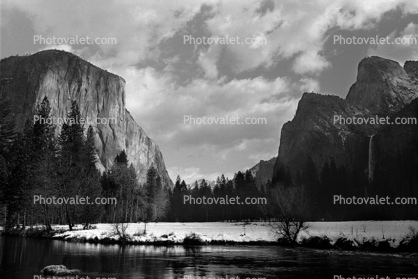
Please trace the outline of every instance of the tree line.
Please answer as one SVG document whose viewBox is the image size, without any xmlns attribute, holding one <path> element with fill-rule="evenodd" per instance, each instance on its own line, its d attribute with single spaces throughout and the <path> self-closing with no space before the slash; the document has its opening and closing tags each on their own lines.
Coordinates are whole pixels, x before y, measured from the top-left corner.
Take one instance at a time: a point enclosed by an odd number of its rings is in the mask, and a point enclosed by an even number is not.
<svg viewBox="0 0 418 279">
<path fill-rule="evenodd" d="M 316 165 L 310 156 L 307 157 L 303 170 L 293 173 L 282 166 L 277 171 L 271 183 L 283 187 L 303 187 L 306 192 L 308 207 L 309 219 L 314 221 L 319 220 L 329 221 L 334 220 L 407 220 L 416 219 L 418 215 L 417 204 L 408 204 L 402 205 L 398 204 L 381 204 L 377 205 L 365 204 L 358 205 L 334 203 L 334 196 L 341 196 L 345 198 L 359 197 L 372 198 L 390 197 L 390 202 L 394 202 L 396 197 L 410 197 L 418 199 L 418 150 L 418 141 L 414 140 L 402 150 L 399 149 L 391 154 L 384 154 L 377 164 L 374 173 L 374 180 L 369 179 L 366 165 L 357 165 L 352 169 L 348 169 L 344 166 L 338 166 L 333 159 L 321 165 Z M 416 130 L 414 138 L 418 138 L 418 130 Z"/>
<path fill-rule="evenodd" d="M 245 204 L 245 199 L 258 198 L 262 198 L 267 196 L 263 185 L 257 185 L 256 181 L 249 170 L 242 172 L 240 171 L 234 175 L 233 179 L 226 178 L 223 174 L 217 178 L 215 185 L 212 188 L 205 179 L 188 186 L 178 175 L 173 191 L 169 193 L 170 197 L 170 209 L 167 215 L 167 221 L 178 222 L 199 222 L 232 221 L 255 220 L 265 219 L 262 209 L 259 204 Z M 205 197 L 206 199 L 211 198 L 218 200 L 222 198 L 234 198 L 239 197 L 240 204 L 226 204 L 214 203 L 210 204 L 185 202 L 185 196 L 191 196 L 194 200 Z"/>
</svg>

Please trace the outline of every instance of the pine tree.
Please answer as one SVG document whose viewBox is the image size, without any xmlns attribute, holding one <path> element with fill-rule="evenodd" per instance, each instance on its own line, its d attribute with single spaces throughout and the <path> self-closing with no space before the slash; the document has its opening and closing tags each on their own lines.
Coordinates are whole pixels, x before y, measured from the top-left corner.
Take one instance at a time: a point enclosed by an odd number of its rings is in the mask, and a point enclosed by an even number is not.
<svg viewBox="0 0 418 279">
<path fill-rule="evenodd" d="M 131 163 L 128 167 L 128 162 L 126 157 L 126 153 L 122 150 L 115 158 L 115 163 L 109 171 L 103 175 L 101 180 L 102 192 L 106 197 L 113 197 L 117 199 L 117 205 L 105 205 L 106 213 L 106 220 L 115 223 L 123 223 L 137 221 L 140 215 L 143 216 L 145 207 L 145 195 L 142 187 L 140 187 L 138 182 L 135 168 Z"/>
<path fill-rule="evenodd" d="M 212 191 L 205 179 L 202 179 L 202 180 L 199 187 L 199 197 L 201 198 L 205 197 L 207 198 L 212 197 Z M 202 202 L 202 205 L 200 205 L 203 216 L 203 221 L 208 222 L 211 217 L 210 215 L 209 217 L 209 212 L 211 212 L 211 210 L 212 206 L 208 204 L 203 204 Z M 191 205 L 195 208 L 199 206 L 199 205 Z M 182 188 L 186 187 L 185 186 L 185 182 L 184 185 Z M 184 182 L 183 180 L 182 184 Z"/>
<path fill-rule="evenodd" d="M 94 130 L 92 126 L 89 126 L 87 133 L 86 141 L 84 145 L 84 150 L 83 154 L 84 156 L 85 166 L 87 171 L 96 170 L 96 166 L 97 160 L 95 146 L 95 135 Z"/>
<path fill-rule="evenodd" d="M 10 174 L 7 165 L 6 159 L 0 153 L 0 204 L 1 208 L 0 208 L 2 215 L 2 221 L 3 219 L 5 224 L 6 222 L 6 215 L 7 209 L 5 197 L 5 191 L 9 182 L 9 176 Z"/>
<path fill-rule="evenodd" d="M 26 138 L 31 138 L 33 155 L 32 158 L 32 169 L 33 185 L 31 188 L 32 195 L 53 196 L 57 194 L 55 186 L 57 182 L 57 177 L 56 173 L 58 146 L 55 136 L 55 126 L 47 120 L 51 117 L 51 108 L 47 97 L 44 97 L 41 103 L 37 105 L 32 126 L 28 129 L 30 132 L 26 134 Z M 46 205 L 34 206 L 30 206 L 32 218 L 38 219 L 38 215 L 43 219 L 47 230 L 52 230 L 50 219 L 50 208 L 54 206 Z M 38 206 L 42 208 L 41 212 L 37 211 Z"/>
<path fill-rule="evenodd" d="M 154 202 L 153 201 L 156 195 L 158 190 L 157 187 L 157 180 L 158 174 L 156 169 L 152 166 L 148 169 L 147 174 L 147 180 L 145 188 L 147 198 L 147 202 L 150 204 Z"/>
<path fill-rule="evenodd" d="M 127 155 L 126 154 L 125 150 L 122 151 L 118 154 L 117 155 L 115 159 L 115 163 L 119 164 L 123 164 L 127 165 L 128 163 Z"/>
<path fill-rule="evenodd" d="M 1 171 L 0 180 L 0 206 L 4 215 L 7 230 L 8 226 L 13 226 L 9 209 L 9 200 L 11 191 L 10 178 L 11 173 L 9 163 L 10 165 L 11 154 L 10 149 L 16 137 L 15 128 L 11 106 L 11 104 L 7 97 L 5 90 L 6 82 L 2 80 L 0 84 L 0 173 Z"/>
<path fill-rule="evenodd" d="M 79 120 L 81 119 L 80 115 L 80 111 L 76 101 L 72 101 L 71 108 L 67 116 L 67 121 L 63 124 L 61 133 L 59 137 L 60 151 L 60 155 L 59 170 L 60 180 L 58 184 L 58 190 L 61 197 L 71 198 L 80 192 L 82 184 L 82 178 L 79 173 L 82 173 L 83 165 L 82 161 L 83 157 L 83 149 L 84 140 L 83 127 Z M 65 204 L 64 207 L 66 218 L 70 231 L 74 225 L 76 212 L 76 206 Z"/>
<path fill-rule="evenodd" d="M 156 169 L 152 166 L 148 169 L 147 174 L 147 181 L 145 185 L 145 192 L 146 200 L 144 213 L 143 217 L 144 227 L 144 233 L 146 233 L 146 225 L 147 223 L 156 219 L 156 213 L 155 198 L 157 194 L 157 190 L 156 186 L 157 182 L 156 180 L 158 175 Z"/>
<path fill-rule="evenodd" d="M 3 195 L 7 206 L 6 225 L 6 231 L 21 223 L 20 216 L 29 200 L 29 194 L 28 190 L 32 180 L 31 178 L 32 162 L 32 148 L 29 133 L 28 131 L 30 127 L 27 122 L 24 133 L 19 133 L 9 150 L 10 154 L 8 162 L 8 170 L 10 173 L 7 183 L 4 188 Z"/>
<path fill-rule="evenodd" d="M 104 210 L 103 205 L 97 204 L 94 203 L 95 199 L 100 197 L 101 193 L 100 174 L 95 165 L 97 161 L 95 148 L 94 137 L 94 130 L 90 125 L 87 131 L 87 137 L 85 143 L 83 147 L 82 170 L 81 174 L 83 178 L 82 182 L 82 186 L 80 190 L 82 196 L 90 198 L 91 204 L 82 205 L 79 214 L 79 218 L 82 223 L 84 223 L 84 227 L 88 228 L 90 224 L 94 222 L 99 220 L 103 214 Z"/>
<path fill-rule="evenodd" d="M 237 193 L 241 201 L 245 200 L 246 196 L 245 178 L 244 174 L 240 171 L 235 175 L 234 180 L 234 186 Z M 245 209 L 244 209 L 242 204 L 240 204 L 235 206 L 237 210 L 236 215 L 237 213 L 236 218 L 239 220 L 243 220 L 243 212 L 245 215 Z"/>
<path fill-rule="evenodd" d="M 199 207 L 195 208 L 195 209 L 191 211 L 191 221 L 198 222 L 204 220 L 202 216 L 203 216 L 202 211 Z M 197 181 L 195 181 L 194 186 L 191 191 L 191 196 L 195 199 L 199 197 L 199 186 Z"/>
<path fill-rule="evenodd" d="M 302 180 L 303 186 L 307 193 L 308 202 L 311 209 L 313 211 L 320 207 L 321 198 L 319 186 L 320 184 L 318 177 L 318 171 L 316 166 L 314 162 L 309 155 L 306 160 L 305 166 L 302 175 Z"/>
<path fill-rule="evenodd" d="M 180 176 L 178 174 L 176 181 L 173 191 L 172 198 L 170 203 L 173 221 L 177 221 L 176 222 L 185 220 L 184 215 L 184 210 L 185 206 L 183 203 L 183 197 L 185 194 L 186 189 L 187 191 L 187 185 L 185 190 L 185 183 L 182 183 Z"/>
</svg>

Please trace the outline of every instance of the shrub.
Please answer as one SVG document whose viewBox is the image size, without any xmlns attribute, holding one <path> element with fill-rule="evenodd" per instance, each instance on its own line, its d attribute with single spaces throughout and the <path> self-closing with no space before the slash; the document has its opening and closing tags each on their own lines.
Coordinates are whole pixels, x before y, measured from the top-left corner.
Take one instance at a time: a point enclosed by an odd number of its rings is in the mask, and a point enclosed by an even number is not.
<svg viewBox="0 0 418 279">
<path fill-rule="evenodd" d="M 415 228 L 411 226 L 409 228 L 409 233 L 404 237 L 400 243 L 399 248 L 400 250 L 410 252 L 418 252 L 418 230 Z"/>
<path fill-rule="evenodd" d="M 183 244 L 186 245 L 201 245 L 205 243 L 198 234 L 194 233 L 189 233 L 191 234 L 186 235 L 183 241 Z"/>
<path fill-rule="evenodd" d="M 312 237 L 303 239 L 301 245 L 305 247 L 320 249 L 328 249 L 332 247 L 331 242 L 331 240 L 326 236 L 322 237 L 318 236 L 314 236 Z"/>
</svg>

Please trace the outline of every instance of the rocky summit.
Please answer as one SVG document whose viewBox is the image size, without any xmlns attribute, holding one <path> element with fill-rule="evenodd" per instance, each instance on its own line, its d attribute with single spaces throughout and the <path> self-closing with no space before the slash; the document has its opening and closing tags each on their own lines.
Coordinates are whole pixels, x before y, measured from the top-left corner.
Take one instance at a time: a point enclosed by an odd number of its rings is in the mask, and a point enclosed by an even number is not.
<svg viewBox="0 0 418 279">
<path fill-rule="evenodd" d="M 415 109 L 411 109 L 414 99 L 418 97 L 418 63 L 413 61 L 406 62 L 403 68 L 397 62 L 379 57 L 373 56 L 363 59 L 359 64 L 356 82 L 352 85 L 345 100 L 336 96 L 305 93 L 299 102 L 297 111 L 292 121 L 285 123 L 282 128 L 278 157 L 274 169 L 275 175 L 282 166 L 294 174 L 306 166 L 307 158 L 310 157 L 319 170 L 327 162 L 333 160 L 338 167 L 344 167 L 349 170 L 355 168 L 364 173 L 369 172 L 371 161 L 368 155 L 376 153 L 370 151 L 372 135 L 376 135 L 375 141 L 380 144 L 380 150 L 390 149 L 389 144 L 383 144 L 384 141 L 390 141 L 390 146 L 401 146 L 406 143 L 406 139 L 411 139 L 413 128 L 397 125 L 377 125 L 370 123 L 358 125 L 336 121 L 335 117 L 339 116 L 344 119 L 351 118 L 395 117 L 405 115 L 410 117 Z M 403 136 L 390 135 L 394 133 L 398 133 Z M 384 138 L 380 133 L 385 134 Z"/>
<path fill-rule="evenodd" d="M 375 114 L 388 114 L 397 112 L 417 97 L 417 93 L 418 85 L 414 75 L 409 75 L 406 70 L 407 68 L 410 73 L 414 73 L 414 67 L 409 63 L 405 65 L 405 69 L 400 66 L 397 62 L 379 57 L 374 56 L 363 59 L 359 64 L 357 79 L 350 89 L 346 99 L 347 103 L 369 111 Z"/>
<path fill-rule="evenodd" d="M 96 149 L 99 160 L 98 167 L 102 170 L 109 169 L 112 165 L 117 154 L 123 150 L 127 153 L 129 162 L 133 164 L 136 169 L 140 184 L 146 182 L 146 173 L 150 166 L 155 167 L 166 185 L 172 186 L 173 184 L 167 172 L 161 151 L 154 141 L 147 136 L 144 131 L 135 121 L 125 106 L 125 79 L 97 67 L 75 55 L 64 51 L 54 50 L 46 50 L 27 56 L 13 56 L 0 60 L 0 80 L 2 89 L 6 91 L 11 101 L 15 120 L 18 130 L 22 130 L 26 121 L 32 118 L 36 105 L 46 96 L 50 102 L 52 119 L 62 119 L 66 117 L 71 105 L 71 101 L 76 100 L 80 108 L 81 116 L 91 124 L 94 129 Z M 57 125 L 56 133 L 60 133 L 61 125 Z"/>
</svg>

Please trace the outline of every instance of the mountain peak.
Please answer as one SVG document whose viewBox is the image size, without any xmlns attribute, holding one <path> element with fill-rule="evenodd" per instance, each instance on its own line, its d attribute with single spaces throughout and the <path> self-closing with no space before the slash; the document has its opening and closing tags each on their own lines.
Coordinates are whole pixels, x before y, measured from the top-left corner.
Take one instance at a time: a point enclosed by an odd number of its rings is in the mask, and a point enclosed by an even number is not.
<svg viewBox="0 0 418 279">
<path fill-rule="evenodd" d="M 33 63 L 37 64 L 39 70 L 60 64 L 63 66 L 71 66 L 82 65 L 94 68 L 95 69 L 100 70 L 115 78 L 120 79 L 123 83 L 127 83 L 123 78 L 106 70 L 102 69 L 86 60 L 80 57 L 75 54 L 63 50 L 53 49 L 47 49 L 32 54 L 24 55 L 17 55 L 4 58 L 0 61 L 3 65 L 8 64 L 15 64 L 20 62 L 24 64 L 28 64 Z"/>
<path fill-rule="evenodd" d="M 76 100 L 79 106 L 81 117 L 86 120 L 93 128 L 95 133 L 95 146 L 100 163 L 98 167 L 103 170 L 111 167 L 117 154 L 125 149 L 129 162 L 133 164 L 137 172 L 137 176 L 140 183 L 145 183 L 148 168 L 153 165 L 161 176 L 166 185 L 172 186 L 172 181 L 168 175 L 162 155 L 157 144 L 146 135 L 144 131 L 135 121 L 125 107 L 125 80 L 118 76 L 100 68 L 71 53 L 59 50 L 46 50 L 31 55 L 19 56 L 11 56 L 0 61 L 0 82 L 11 100 L 16 125 L 18 130 L 22 130 L 27 119 L 31 119 L 36 105 L 46 96 L 51 104 L 51 115 L 53 119 L 66 119 L 71 101 Z M 60 133 L 61 127 L 58 123 L 56 133 Z"/>
<path fill-rule="evenodd" d="M 366 57 L 359 62 L 358 69 L 358 80 L 361 80 L 363 78 L 371 77 L 375 75 L 379 72 L 383 76 L 398 76 L 407 75 L 403 68 L 399 64 L 399 63 L 393 60 L 388 59 L 377 56 L 370 56 Z"/>
<path fill-rule="evenodd" d="M 390 114 L 398 111 L 418 96 L 417 91 L 418 88 L 406 71 L 400 66 L 398 62 L 376 56 L 371 56 L 361 60 L 358 66 L 357 80 L 351 87 L 346 99 L 349 104 L 371 112 L 375 114 Z"/>
<path fill-rule="evenodd" d="M 334 95 L 323 95 L 316 93 L 304 93 L 298 104 L 298 107 L 295 116 L 294 120 L 300 124 L 298 125 L 305 125 L 305 123 L 310 123 L 316 119 L 320 115 L 325 115 L 323 114 L 331 115 L 335 112 L 341 111 L 345 107 L 344 99 Z"/>
</svg>

